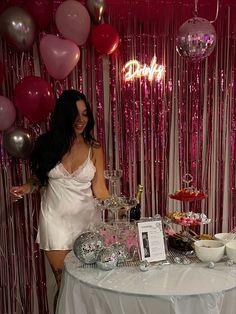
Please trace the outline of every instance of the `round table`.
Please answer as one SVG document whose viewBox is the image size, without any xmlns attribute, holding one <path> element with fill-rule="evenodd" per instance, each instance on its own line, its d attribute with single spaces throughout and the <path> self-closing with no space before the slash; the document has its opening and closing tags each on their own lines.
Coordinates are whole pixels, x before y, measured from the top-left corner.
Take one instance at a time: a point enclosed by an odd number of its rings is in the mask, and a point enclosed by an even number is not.
<svg viewBox="0 0 236 314">
<path fill-rule="evenodd" d="M 176 264 L 164 265 L 161 268 L 157 266 L 152 266 L 148 272 L 141 272 L 138 267 L 119 267 L 110 271 L 104 271 L 94 267 L 82 267 L 82 265 L 71 251 L 66 258 L 62 283 L 58 303 L 57 314 L 235 314 L 236 304 L 236 265 L 231 266 L 227 266 L 223 263 L 217 263 L 213 269 L 208 268 L 206 264 L 202 263 L 195 263 L 188 265 L 180 265 Z"/>
</svg>

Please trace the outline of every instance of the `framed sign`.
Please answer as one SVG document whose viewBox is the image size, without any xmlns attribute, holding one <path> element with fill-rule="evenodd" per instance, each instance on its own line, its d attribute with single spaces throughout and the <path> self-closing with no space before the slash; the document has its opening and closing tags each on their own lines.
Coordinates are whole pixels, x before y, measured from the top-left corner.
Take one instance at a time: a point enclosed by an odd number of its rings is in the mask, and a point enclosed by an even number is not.
<svg viewBox="0 0 236 314">
<path fill-rule="evenodd" d="M 157 262 L 166 260 L 166 255 L 165 242 L 164 238 L 162 220 L 158 220 L 152 219 L 154 220 L 150 220 L 139 222 L 137 223 L 138 233 L 139 244 L 140 250 L 141 260 L 146 260 L 149 262 Z"/>
</svg>

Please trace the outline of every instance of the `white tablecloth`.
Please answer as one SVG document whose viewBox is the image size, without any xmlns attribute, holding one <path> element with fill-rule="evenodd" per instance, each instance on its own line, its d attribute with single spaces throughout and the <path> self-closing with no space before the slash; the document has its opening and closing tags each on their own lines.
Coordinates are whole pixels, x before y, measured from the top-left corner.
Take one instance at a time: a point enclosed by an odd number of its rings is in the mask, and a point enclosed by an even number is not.
<svg viewBox="0 0 236 314">
<path fill-rule="evenodd" d="M 200 263 L 185 265 L 164 265 L 161 269 L 156 266 L 151 267 L 149 271 L 145 272 L 141 272 L 138 267 L 123 267 L 117 268 L 111 271 L 104 271 L 97 268 L 84 268 L 78 267 L 81 265 L 72 252 L 66 257 L 63 279 L 58 302 L 57 314 L 236 314 L 236 265 L 231 266 L 227 266 L 223 263 L 217 263 L 213 269 L 209 269 L 206 264 Z"/>
</svg>

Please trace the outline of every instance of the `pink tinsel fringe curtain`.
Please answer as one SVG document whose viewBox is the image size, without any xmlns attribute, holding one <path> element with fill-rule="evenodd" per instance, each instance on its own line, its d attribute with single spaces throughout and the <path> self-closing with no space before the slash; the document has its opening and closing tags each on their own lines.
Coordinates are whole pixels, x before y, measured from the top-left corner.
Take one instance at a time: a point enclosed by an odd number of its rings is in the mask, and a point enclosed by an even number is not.
<svg viewBox="0 0 236 314">
<path fill-rule="evenodd" d="M 40 76 L 51 82 L 57 96 L 64 88 L 74 88 L 83 91 L 91 102 L 96 119 L 95 135 L 104 147 L 106 166 L 124 169 L 120 187 L 123 192 L 133 194 L 138 183 L 142 183 L 145 189 L 142 200 L 143 215 L 151 216 L 157 213 L 163 215 L 173 210 L 189 210 L 202 211 L 213 220 L 206 231 L 213 233 L 229 230 L 236 225 L 236 186 L 235 173 L 236 143 L 235 56 L 236 8 L 234 4 L 228 6 L 226 1 L 221 1 L 219 16 L 215 24 L 217 35 L 217 47 L 209 58 L 199 63 L 188 63 L 176 54 L 175 39 L 178 28 L 185 20 L 191 17 L 194 8 L 193 1 L 118 1 L 107 0 L 107 11 L 105 20 L 115 26 L 120 36 L 120 44 L 117 51 L 109 57 L 101 56 L 94 51 L 89 40 L 86 46 L 81 48 L 81 59 L 78 65 L 65 81 L 59 82 L 50 78 L 41 62 L 38 43 L 42 33 L 29 53 L 20 54 L 3 41 L 0 42 L 0 56 L 5 65 L 5 80 L 1 89 L 1 94 L 14 100 L 14 88 L 19 79 L 31 74 Z M 24 182 L 30 175 L 27 161 L 19 160 L 8 156 L 1 144 L 0 198 L 0 313 L 36 313 L 40 308 L 40 313 L 48 313 L 46 290 L 46 282 L 43 256 L 34 242 L 36 233 L 39 208 L 39 195 L 34 195 L 14 204 L 10 202 L 8 191 L 10 186 Z M 149 64 L 154 54 L 166 70 L 164 79 L 157 84 L 144 80 L 125 82 L 122 73 L 123 66 L 129 59 L 136 59 L 143 63 Z M 168 199 L 168 194 L 182 187 L 182 177 L 187 172 L 192 174 L 194 178 L 193 184 L 208 194 L 208 199 L 187 205 Z M 18 113 L 16 124 L 30 129 L 36 137 L 48 128 L 48 120 L 42 125 L 32 125 Z M 199 15 L 210 20 L 214 20 L 216 1 L 199 2 Z M 54 1 L 54 12 L 58 5 L 62 1 Z"/>
</svg>

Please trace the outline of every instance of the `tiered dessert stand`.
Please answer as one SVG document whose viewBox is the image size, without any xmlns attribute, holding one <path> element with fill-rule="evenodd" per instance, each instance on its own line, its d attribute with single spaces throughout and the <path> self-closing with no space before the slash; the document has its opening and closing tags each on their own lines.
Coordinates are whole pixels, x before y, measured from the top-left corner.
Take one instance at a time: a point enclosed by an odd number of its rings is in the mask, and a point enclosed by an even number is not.
<svg viewBox="0 0 236 314">
<path fill-rule="evenodd" d="M 182 227 L 181 236 L 182 234 L 182 240 L 187 242 L 193 240 L 193 236 L 190 230 L 191 227 L 200 226 L 208 224 L 212 221 L 203 213 L 196 213 L 189 210 L 189 203 L 199 200 L 203 200 L 207 198 L 207 195 L 191 185 L 193 180 L 192 175 L 187 173 L 182 179 L 186 186 L 172 194 L 169 195 L 170 198 L 176 200 L 183 202 L 187 202 L 185 208 L 188 210 L 183 211 L 176 211 L 168 214 L 167 218 L 172 224 L 177 225 Z"/>
</svg>

